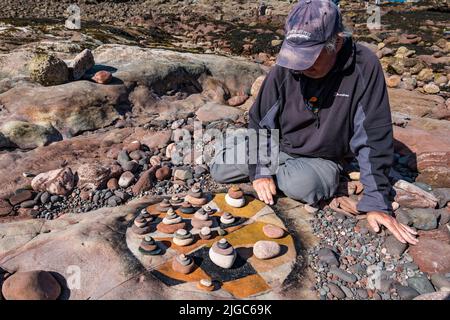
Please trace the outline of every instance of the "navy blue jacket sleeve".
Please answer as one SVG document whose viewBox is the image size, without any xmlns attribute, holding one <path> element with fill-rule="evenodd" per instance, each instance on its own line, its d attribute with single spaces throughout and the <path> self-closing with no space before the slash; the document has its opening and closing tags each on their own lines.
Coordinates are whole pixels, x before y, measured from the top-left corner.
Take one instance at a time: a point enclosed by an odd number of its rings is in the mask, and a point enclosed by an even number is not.
<svg viewBox="0 0 450 320">
<path fill-rule="evenodd" d="M 392 208 L 389 196 L 392 188 L 388 177 L 389 171 L 393 162 L 393 133 L 391 115 L 388 95 L 383 72 L 380 64 L 374 56 L 363 70 L 357 69 L 361 73 L 365 81 L 364 88 L 365 88 L 359 101 L 353 123 L 354 130 L 350 145 L 352 151 L 356 156 L 360 167 L 361 177 L 361 181 L 365 188 L 362 199 L 360 200 L 357 209 L 362 212 L 378 211 L 392 214 Z"/>
</svg>

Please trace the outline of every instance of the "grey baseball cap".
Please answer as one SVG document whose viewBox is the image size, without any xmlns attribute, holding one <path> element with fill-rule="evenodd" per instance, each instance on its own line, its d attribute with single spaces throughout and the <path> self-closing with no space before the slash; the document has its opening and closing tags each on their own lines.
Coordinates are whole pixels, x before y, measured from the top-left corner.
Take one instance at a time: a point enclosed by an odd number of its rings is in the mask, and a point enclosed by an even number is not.
<svg viewBox="0 0 450 320">
<path fill-rule="evenodd" d="M 277 64 L 283 67 L 295 70 L 305 70 L 311 67 L 315 63 L 327 40 L 340 31 L 341 21 L 341 15 L 337 6 L 331 0 L 300 0 L 292 9 L 287 18 L 285 29 L 285 38 L 277 59 Z"/>
</svg>

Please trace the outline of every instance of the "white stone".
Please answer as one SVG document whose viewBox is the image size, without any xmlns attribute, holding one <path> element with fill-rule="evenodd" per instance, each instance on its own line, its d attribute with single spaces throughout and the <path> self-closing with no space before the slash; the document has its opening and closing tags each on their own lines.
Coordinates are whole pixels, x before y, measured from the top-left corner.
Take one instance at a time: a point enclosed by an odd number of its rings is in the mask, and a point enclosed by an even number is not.
<svg viewBox="0 0 450 320">
<path fill-rule="evenodd" d="M 239 208 L 244 206 L 246 202 L 245 199 L 245 198 L 238 199 L 234 199 L 232 198 L 227 194 L 225 197 L 226 203 L 231 206 L 234 207 Z"/>
<path fill-rule="evenodd" d="M 225 269 L 228 269 L 232 267 L 236 259 L 237 255 L 235 250 L 232 251 L 234 252 L 230 255 L 222 255 L 215 252 L 211 249 L 209 251 L 209 256 L 212 262 L 218 266 Z"/>
</svg>

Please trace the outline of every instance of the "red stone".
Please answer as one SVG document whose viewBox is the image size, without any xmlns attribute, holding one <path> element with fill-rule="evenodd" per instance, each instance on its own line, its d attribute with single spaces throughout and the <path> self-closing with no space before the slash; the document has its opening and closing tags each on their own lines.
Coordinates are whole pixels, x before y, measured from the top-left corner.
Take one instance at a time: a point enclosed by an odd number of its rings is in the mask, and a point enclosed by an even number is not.
<svg viewBox="0 0 450 320">
<path fill-rule="evenodd" d="M 435 208 L 437 204 L 438 200 L 435 196 L 430 193 L 425 191 L 418 187 L 412 184 L 402 180 L 395 183 L 394 188 L 396 192 L 395 200 L 401 207 L 414 208 Z"/>
<path fill-rule="evenodd" d="M 410 246 L 409 253 L 413 257 L 414 261 L 419 267 L 421 271 L 431 274 L 438 273 L 446 273 L 450 272 L 450 235 L 448 231 L 443 229 L 436 230 L 419 232 L 419 243 L 414 246 Z"/>
<path fill-rule="evenodd" d="M 132 189 L 133 194 L 136 195 L 140 194 L 142 192 L 150 190 L 152 188 L 154 179 L 155 177 L 155 172 L 157 171 L 158 167 L 152 167 L 152 168 L 144 172 L 139 179 Z"/>
<path fill-rule="evenodd" d="M 174 233 L 178 230 L 181 229 L 185 229 L 186 223 L 184 222 L 179 223 L 170 225 L 163 224 L 162 222 L 157 225 L 157 230 L 163 233 L 169 234 L 173 234 Z"/>
<path fill-rule="evenodd" d="M 107 183 L 107 188 L 112 191 L 114 191 L 118 189 L 119 187 L 117 178 L 114 178 L 110 179 Z"/>
<path fill-rule="evenodd" d="M 177 257 L 174 257 L 172 261 L 172 269 L 176 272 L 184 274 L 188 274 L 192 272 L 194 270 L 195 266 L 194 262 L 192 260 L 191 263 L 185 266 L 180 263 L 177 259 Z"/>
<path fill-rule="evenodd" d="M 29 272 L 17 272 L 5 280 L 2 289 L 3 296 L 8 300 L 56 300 L 59 296 L 61 292 L 61 287 L 54 277 L 49 272 L 43 271 L 31 271 Z"/>
<path fill-rule="evenodd" d="M 272 225 L 266 225 L 263 227 L 263 231 L 266 236 L 273 239 L 277 239 L 283 237 L 285 233 L 285 232 L 282 228 Z"/>
<path fill-rule="evenodd" d="M 171 174 L 171 170 L 169 167 L 165 166 L 160 168 L 156 171 L 156 178 L 158 181 L 162 181 L 167 179 L 170 178 Z"/>
<path fill-rule="evenodd" d="M 96 73 L 92 78 L 93 81 L 100 84 L 106 84 L 110 83 L 112 79 L 112 75 L 110 72 L 106 71 L 100 71 Z"/>
</svg>

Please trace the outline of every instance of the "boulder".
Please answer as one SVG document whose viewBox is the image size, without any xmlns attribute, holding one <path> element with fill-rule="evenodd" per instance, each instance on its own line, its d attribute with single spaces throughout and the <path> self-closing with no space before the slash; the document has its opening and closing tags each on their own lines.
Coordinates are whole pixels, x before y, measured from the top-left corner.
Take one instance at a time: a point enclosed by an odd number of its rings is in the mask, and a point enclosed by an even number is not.
<svg viewBox="0 0 450 320">
<path fill-rule="evenodd" d="M 0 130 L 10 143 L 22 149 L 33 149 L 38 147 L 47 145 L 52 142 L 62 140 L 61 136 L 50 123 L 41 124 L 37 124 L 21 121 L 8 121 L 0 127 Z"/>
<path fill-rule="evenodd" d="M 148 170 L 143 173 L 142 174 L 134 186 L 133 185 L 132 191 L 134 195 L 137 195 L 152 188 L 155 177 L 155 173 L 156 173 L 159 167 L 152 167 L 152 168 Z"/>
<path fill-rule="evenodd" d="M 33 178 L 31 184 L 32 188 L 36 191 L 46 191 L 51 194 L 58 195 L 67 195 L 73 190 L 75 182 L 74 176 L 70 168 L 62 168 L 39 174 Z"/>
<path fill-rule="evenodd" d="M 161 130 L 163 131 L 152 132 L 152 131 L 148 132 L 140 139 L 141 143 L 151 149 L 156 148 L 162 148 L 166 146 L 169 142 L 171 138 L 171 134 L 172 134 L 170 130 Z"/>
<path fill-rule="evenodd" d="M 43 271 L 31 271 L 27 272 L 17 272 L 6 279 L 3 284 L 2 293 L 6 300 L 57 300 L 60 295 L 62 290 L 60 285 L 50 272 Z"/>
<path fill-rule="evenodd" d="M 394 139 L 395 137 L 394 147 L 396 151 L 403 155 L 412 154 L 411 159 L 408 164 L 411 169 L 420 171 L 417 181 L 426 183 L 434 187 L 450 187 L 450 131 L 447 125 L 439 123 L 443 121 L 428 119 L 427 121 L 414 118 L 412 123 L 405 128 L 394 126 Z"/>
<path fill-rule="evenodd" d="M 427 192 L 411 183 L 407 182 L 403 180 L 398 180 L 394 185 L 395 193 L 396 191 L 395 201 L 401 205 L 399 206 L 410 208 L 436 208 L 438 200 L 435 196 L 428 192 Z"/>
<path fill-rule="evenodd" d="M 421 271 L 431 274 L 438 273 L 450 273 L 450 236 L 449 231 L 445 229 L 439 229 L 431 231 L 425 231 L 419 232 L 419 240 L 418 244 L 410 247 L 409 252 L 413 258 L 415 263 L 418 265 Z"/>
<path fill-rule="evenodd" d="M 144 84 L 159 94 L 168 91 L 179 85 L 184 85 L 194 91 L 198 90 L 198 79 L 203 75 L 208 75 L 223 83 L 230 96 L 235 96 L 241 93 L 248 93 L 255 79 L 266 72 L 260 65 L 248 61 L 244 58 L 220 56 L 212 54 L 197 54 L 160 49 L 155 49 L 113 44 L 107 44 L 95 49 L 94 53 L 97 65 L 106 65 L 117 69 L 113 76 L 125 82 L 135 82 L 140 85 Z"/>
<path fill-rule="evenodd" d="M 232 107 L 215 103 L 209 102 L 200 108 L 196 113 L 197 118 L 201 121 L 210 122 L 220 120 L 231 120 L 236 121 L 239 117 L 243 115 L 243 111 L 239 109 Z"/>
<path fill-rule="evenodd" d="M 27 121 L 37 124 L 44 122 L 49 123 L 60 132 L 64 135 L 75 135 L 85 131 L 98 129 L 109 125 L 119 118 L 119 105 L 127 102 L 127 91 L 124 85 L 112 85 L 106 86 L 86 81 L 77 81 L 54 87 L 25 87 L 17 86 L 10 90 L 0 95 L 0 104 L 3 104 L 8 112 L 16 117 L 20 117 Z"/>
<path fill-rule="evenodd" d="M 445 105 L 445 99 L 439 96 L 423 94 L 419 92 L 402 89 L 388 88 L 391 110 L 405 114 L 420 117 L 427 117 L 437 119 L 450 119 L 450 110 L 447 109 Z"/>
<path fill-rule="evenodd" d="M 96 163 L 90 164 L 84 164 L 77 168 L 78 182 L 78 187 L 81 189 L 86 191 L 89 190 L 95 191 L 104 188 L 111 176 L 111 169 Z"/>
<path fill-rule="evenodd" d="M 72 72 L 72 78 L 75 80 L 79 80 L 84 76 L 87 71 L 94 67 L 95 63 L 94 57 L 90 49 L 86 49 L 83 51 L 74 58 L 71 64 Z"/>
<path fill-rule="evenodd" d="M 37 54 L 30 62 L 28 66 L 31 79 L 36 82 L 45 86 L 54 86 L 63 84 L 69 81 L 69 69 L 64 61 L 52 55 L 42 54 Z"/>
</svg>

